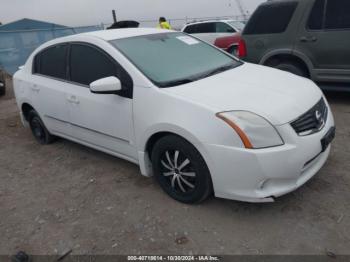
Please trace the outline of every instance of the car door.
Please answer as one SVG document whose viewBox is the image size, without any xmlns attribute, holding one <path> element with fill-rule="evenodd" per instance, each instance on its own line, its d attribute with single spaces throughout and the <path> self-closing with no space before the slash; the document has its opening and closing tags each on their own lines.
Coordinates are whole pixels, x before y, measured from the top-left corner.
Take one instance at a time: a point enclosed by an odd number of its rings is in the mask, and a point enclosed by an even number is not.
<svg viewBox="0 0 350 262">
<path fill-rule="evenodd" d="M 39 114 L 49 131 L 54 134 L 63 135 L 70 135 L 71 133 L 69 122 L 69 112 L 66 100 L 67 76 L 67 60 L 68 44 L 60 44 L 46 48 L 35 56 L 33 66 L 33 73 L 30 80 L 28 83 L 31 94 L 32 105 Z"/>
<path fill-rule="evenodd" d="M 110 56 L 99 48 L 90 44 L 74 43 L 70 45 L 69 67 L 69 78 L 71 83 L 67 91 L 67 100 L 69 104 L 70 116 L 72 128 L 72 136 L 76 139 L 101 149 L 128 156 L 136 159 L 135 151 L 132 145 L 133 136 L 132 105 L 132 80 L 128 73 Z M 95 94 L 90 91 L 89 84 L 92 82 L 110 76 L 114 76 L 121 80 L 123 91 L 120 95 L 112 94 Z"/>
<path fill-rule="evenodd" d="M 335 81 L 340 82 L 350 82 L 350 0 L 316 0 L 313 5 L 309 6 L 309 10 L 307 10 L 304 20 L 300 28 L 298 40 L 296 46 L 296 51 L 307 56 L 311 61 L 314 67 L 314 80 L 331 82 Z"/>
</svg>

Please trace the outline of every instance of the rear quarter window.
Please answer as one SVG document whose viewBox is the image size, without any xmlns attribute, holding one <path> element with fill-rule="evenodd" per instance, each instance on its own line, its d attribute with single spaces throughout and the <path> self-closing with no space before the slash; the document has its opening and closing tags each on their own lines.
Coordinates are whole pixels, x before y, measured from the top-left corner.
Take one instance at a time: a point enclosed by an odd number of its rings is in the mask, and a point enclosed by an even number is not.
<svg viewBox="0 0 350 262">
<path fill-rule="evenodd" d="M 283 33 L 287 28 L 292 18 L 298 4 L 297 2 L 293 1 L 286 2 L 271 2 L 260 5 L 254 13 L 250 19 L 244 30 L 243 34 L 247 35 L 258 34 L 270 34 Z"/>
<path fill-rule="evenodd" d="M 193 34 L 197 32 L 196 27 L 198 25 L 191 25 L 187 26 L 184 30 L 184 32 L 189 34 Z"/>
<path fill-rule="evenodd" d="M 64 44 L 56 45 L 57 46 L 50 47 L 44 50 L 35 56 L 33 66 L 33 73 L 56 78 L 61 79 L 67 79 L 67 55 L 68 45 Z"/>
</svg>

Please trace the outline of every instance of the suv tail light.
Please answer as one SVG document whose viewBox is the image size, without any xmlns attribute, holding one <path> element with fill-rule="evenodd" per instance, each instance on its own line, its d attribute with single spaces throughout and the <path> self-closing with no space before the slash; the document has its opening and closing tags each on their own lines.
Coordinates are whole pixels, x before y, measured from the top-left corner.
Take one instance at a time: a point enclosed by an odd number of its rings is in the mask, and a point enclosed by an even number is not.
<svg viewBox="0 0 350 262">
<path fill-rule="evenodd" d="M 245 39 L 240 39 L 238 49 L 238 55 L 241 59 L 242 58 L 247 56 L 247 51 L 246 44 L 244 40 Z"/>
</svg>

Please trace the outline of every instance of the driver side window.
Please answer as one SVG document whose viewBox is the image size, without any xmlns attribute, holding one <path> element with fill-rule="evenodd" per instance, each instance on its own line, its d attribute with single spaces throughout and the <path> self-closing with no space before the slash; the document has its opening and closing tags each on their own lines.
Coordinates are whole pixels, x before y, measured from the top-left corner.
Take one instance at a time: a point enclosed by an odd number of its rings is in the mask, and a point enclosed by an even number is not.
<svg viewBox="0 0 350 262">
<path fill-rule="evenodd" d="M 87 86 L 93 82 L 100 79 L 107 77 L 114 76 L 118 78 L 121 82 L 123 91 L 122 92 L 124 96 L 131 98 L 133 85 L 132 79 L 128 73 L 112 58 L 107 54 L 96 47 L 84 44 L 74 44 L 71 43 L 69 65 L 70 63 L 70 74 L 69 72 L 70 81 Z"/>
</svg>

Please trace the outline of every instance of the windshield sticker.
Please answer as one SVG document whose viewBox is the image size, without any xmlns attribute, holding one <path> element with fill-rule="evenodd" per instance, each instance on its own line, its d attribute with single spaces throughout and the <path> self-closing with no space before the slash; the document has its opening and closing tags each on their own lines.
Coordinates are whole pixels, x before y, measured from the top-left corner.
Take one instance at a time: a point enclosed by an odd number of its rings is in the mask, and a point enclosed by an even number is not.
<svg viewBox="0 0 350 262">
<path fill-rule="evenodd" d="M 183 42 L 189 45 L 191 45 L 200 44 L 198 43 L 200 42 L 195 39 L 191 37 L 187 36 L 180 36 L 176 38 Z"/>
</svg>

